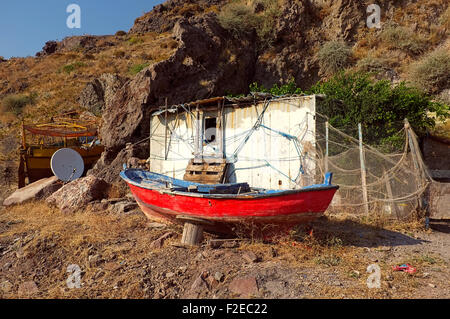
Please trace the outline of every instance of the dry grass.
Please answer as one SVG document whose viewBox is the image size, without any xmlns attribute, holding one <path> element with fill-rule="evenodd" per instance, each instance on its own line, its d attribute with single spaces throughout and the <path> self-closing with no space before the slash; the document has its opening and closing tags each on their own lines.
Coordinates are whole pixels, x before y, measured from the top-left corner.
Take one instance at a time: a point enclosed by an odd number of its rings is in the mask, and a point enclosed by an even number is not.
<svg viewBox="0 0 450 319">
<path fill-rule="evenodd" d="M 377 245 L 370 248 L 354 241 L 360 230 L 368 231 L 376 241 L 378 231 L 384 229 L 373 226 L 374 221 L 364 221 L 342 217 L 330 217 L 310 226 L 301 226 L 294 231 L 268 243 L 258 240 L 242 241 L 240 248 L 212 250 L 206 248 L 186 249 L 174 248 L 171 244 L 179 241 L 179 236 L 168 241 L 162 249 L 150 249 L 150 243 L 169 230 L 181 235 L 181 227 L 175 227 L 157 231 L 148 229 L 145 217 L 141 215 L 120 216 L 107 213 L 80 212 L 72 214 L 64 214 L 40 201 L 0 211 L 0 247 L 13 247 L 14 253 L 3 254 L 2 264 L 9 260 L 14 264 L 14 272 L 9 271 L 9 282 L 14 278 L 14 292 L 22 281 L 34 280 L 40 289 L 39 297 L 50 298 L 150 298 L 162 293 L 180 297 L 179 290 L 188 290 L 196 276 L 206 269 L 213 273 L 218 270 L 227 275 L 223 284 L 219 285 L 220 296 L 230 298 L 223 290 L 231 280 L 248 269 L 257 269 L 264 274 L 264 268 L 275 264 L 280 273 L 287 275 L 292 285 L 308 288 L 299 294 L 304 298 L 412 298 L 418 295 L 423 296 L 423 287 L 427 285 L 423 272 L 433 272 L 433 276 L 445 276 L 447 270 L 445 261 L 440 255 L 423 250 L 392 259 L 390 249 Z M 78 264 L 83 271 L 82 280 L 84 286 L 80 289 L 69 290 L 66 285 L 67 274 L 66 269 L 69 264 Z M 367 266 L 375 262 L 380 266 L 382 274 L 382 289 L 367 289 L 366 281 L 369 275 L 366 271 Z M 392 273 L 392 264 L 409 262 L 419 270 L 416 274 Z M 242 267 L 242 254 L 246 251 L 253 251 L 261 261 Z M 412 223 L 401 226 L 388 225 L 384 228 L 413 231 L 420 228 L 417 224 Z M 100 265 L 89 262 L 97 253 L 103 261 Z M 174 281 L 167 280 L 165 274 L 170 271 L 177 274 Z M 179 272 L 180 266 L 187 266 L 190 270 L 185 275 Z M 206 290 L 205 298 L 210 298 L 214 292 Z M 307 278 L 294 276 L 299 273 L 307 274 Z M 4 259 L 13 256 L 18 260 Z M 18 297 L 14 294 L 1 297 Z"/>
<path fill-rule="evenodd" d="M 72 214 L 62 214 L 59 210 L 48 207 L 44 202 L 36 202 L 3 210 L 0 214 L 0 243 L 8 242 L 15 242 L 14 248 L 17 258 L 23 261 L 19 271 L 30 280 L 34 280 L 45 294 L 46 298 L 96 298 L 100 296 L 107 296 L 111 298 L 141 298 L 145 296 L 145 291 L 136 292 L 136 284 L 134 270 L 119 275 L 116 270 L 130 263 L 140 263 L 152 251 L 148 245 L 162 233 L 149 234 L 146 224 L 146 219 L 141 215 L 132 215 L 125 217 L 107 213 L 80 212 Z M 67 289 L 66 283 L 67 275 L 66 268 L 72 264 L 79 265 L 83 271 L 83 282 L 91 287 L 88 289 Z M 89 256 L 100 254 L 103 260 L 109 261 L 102 267 L 89 263 Z M 127 287 L 118 291 L 112 290 L 113 285 L 123 284 Z M 102 280 L 95 280 L 100 273 Z M 21 282 L 17 277 L 16 284 Z"/>
<path fill-rule="evenodd" d="M 132 66 L 144 64 L 149 65 L 167 59 L 177 47 L 178 43 L 171 38 L 169 34 L 156 35 L 152 32 L 141 36 L 125 36 L 121 37 L 111 36 L 106 39 L 114 45 L 101 47 L 99 52 L 89 53 L 74 51 L 54 54 L 40 59 L 32 58 L 14 58 L 2 64 L 0 71 L 0 78 L 8 80 L 9 85 L 4 90 L 11 88 L 21 94 L 30 94 L 35 91 L 38 95 L 34 107 L 25 108 L 23 113 L 25 120 L 31 120 L 38 121 L 43 119 L 36 117 L 37 113 L 43 118 L 48 118 L 58 113 L 70 109 L 79 109 L 76 100 L 81 91 L 88 82 L 104 73 L 115 73 L 126 77 L 130 75 L 129 71 Z M 0 98 L 6 94 L 0 90 Z M 145 61 L 141 58 L 145 56 Z"/>
<path fill-rule="evenodd" d="M 431 52 L 415 63 L 410 66 L 410 80 L 422 89 L 430 93 L 434 93 L 439 92 L 449 87 L 450 83 L 450 52 L 449 54 L 450 45 L 446 45 Z"/>
<path fill-rule="evenodd" d="M 38 236 L 43 238 L 52 237 L 57 237 L 60 245 L 66 249 L 75 249 L 88 243 L 93 244 L 102 243 L 117 238 L 117 234 L 136 227 L 142 222 L 142 218 L 135 217 L 133 216 L 127 219 L 121 219 L 114 215 L 80 212 L 73 214 L 62 214 L 58 209 L 49 207 L 44 202 L 34 202 L 8 209 L 8 210 L 1 215 L 3 220 L 7 220 L 16 224 L 2 233 L 2 237 L 15 236 L 22 234 L 38 233 Z"/>
</svg>

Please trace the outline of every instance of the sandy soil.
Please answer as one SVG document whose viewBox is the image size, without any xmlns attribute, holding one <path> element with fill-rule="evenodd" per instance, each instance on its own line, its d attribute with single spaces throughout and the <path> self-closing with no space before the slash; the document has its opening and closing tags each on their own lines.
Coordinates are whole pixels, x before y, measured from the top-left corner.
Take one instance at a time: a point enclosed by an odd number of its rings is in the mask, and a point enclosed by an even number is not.
<svg viewBox="0 0 450 319">
<path fill-rule="evenodd" d="M 36 202 L 0 211 L 0 298 L 263 298 L 450 298 L 450 273 L 449 269 L 450 245 L 449 223 L 434 224 L 432 230 L 425 230 L 422 223 L 390 223 L 382 226 L 348 217 L 328 216 L 272 242 L 245 240 L 225 242 L 220 248 L 211 248 L 207 241 L 213 237 L 207 234 L 202 246 L 197 248 L 185 248 L 178 246 L 183 230 L 177 226 L 167 226 L 150 222 L 139 212 L 118 215 L 107 211 L 99 212 L 84 211 L 72 214 L 64 214 L 42 203 Z M 367 271 L 368 266 L 374 264 L 380 267 L 380 288 L 367 288 L 368 277 L 378 275 Z M 392 266 L 408 263 L 417 269 L 414 274 L 393 271 Z M 154 241 L 166 234 L 166 240 Z"/>
</svg>

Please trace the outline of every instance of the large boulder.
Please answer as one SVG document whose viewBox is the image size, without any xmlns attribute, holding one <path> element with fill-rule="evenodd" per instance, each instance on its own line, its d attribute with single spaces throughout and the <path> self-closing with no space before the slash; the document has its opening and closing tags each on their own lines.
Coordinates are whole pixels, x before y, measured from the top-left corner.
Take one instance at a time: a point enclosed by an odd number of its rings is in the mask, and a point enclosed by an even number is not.
<svg viewBox="0 0 450 319">
<path fill-rule="evenodd" d="M 55 53 L 58 47 L 58 42 L 54 41 L 47 41 L 41 51 L 37 53 L 36 54 L 37 57 L 41 57 L 53 54 L 54 53 Z"/>
<path fill-rule="evenodd" d="M 95 114 L 102 113 L 105 107 L 105 105 L 109 105 L 113 99 L 115 94 L 120 87 L 126 82 L 126 79 L 117 75 L 111 74 L 102 74 L 101 76 L 88 83 L 81 93 L 77 100 L 80 105 L 89 111 Z"/>
<path fill-rule="evenodd" d="M 24 203 L 28 201 L 35 200 L 45 199 L 60 188 L 62 187 L 62 183 L 58 181 L 58 177 L 54 176 L 53 177 L 42 179 L 16 191 L 3 202 L 3 206 L 10 206 Z"/>
<path fill-rule="evenodd" d="M 119 174 L 123 168 L 123 164 L 128 164 L 130 159 L 135 158 L 148 158 L 148 153 L 143 152 L 142 148 L 135 146 L 130 146 L 122 149 L 117 153 L 106 150 L 91 170 L 88 171 L 87 175 L 101 176 L 102 179 L 109 183 L 113 184 L 120 181 Z M 126 185 L 124 182 L 123 184 L 125 187 Z"/>
<path fill-rule="evenodd" d="M 128 33 L 146 33 L 151 32 L 162 33 L 171 31 L 180 18 L 189 18 L 195 15 L 199 15 L 206 11 L 210 11 L 217 10 L 222 5 L 227 3 L 227 0 L 168 0 L 161 4 L 154 6 L 153 10 L 136 19 L 134 24 Z"/>
<path fill-rule="evenodd" d="M 49 197 L 47 200 L 48 204 L 58 207 L 64 213 L 72 213 L 87 206 L 91 202 L 105 198 L 109 189 L 109 184 L 101 179 L 91 175 L 83 178 L 81 178 L 67 184 Z"/>
<path fill-rule="evenodd" d="M 110 173 L 107 168 L 127 143 L 136 143 L 149 135 L 150 112 L 164 104 L 166 98 L 170 105 L 203 99 L 213 96 L 221 96 L 231 93 L 240 93 L 246 91 L 253 76 L 256 53 L 255 40 L 256 33 L 252 33 L 241 39 L 235 39 L 224 29 L 220 26 L 214 14 L 207 14 L 200 17 L 178 20 L 173 30 L 173 36 L 179 43 L 178 50 L 168 59 L 149 66 L 123 85 L 115 94 L 111 102 L 105 105 L 100 131 L 101 141 L 106 148 L 105 160 L 98 163 L 96 170 L 101 178 Z M 148 143 L 143 143 L 140 151 L 148 158 Z M 118 173 L 115 179 L 119 179 Z"/>
</svg>

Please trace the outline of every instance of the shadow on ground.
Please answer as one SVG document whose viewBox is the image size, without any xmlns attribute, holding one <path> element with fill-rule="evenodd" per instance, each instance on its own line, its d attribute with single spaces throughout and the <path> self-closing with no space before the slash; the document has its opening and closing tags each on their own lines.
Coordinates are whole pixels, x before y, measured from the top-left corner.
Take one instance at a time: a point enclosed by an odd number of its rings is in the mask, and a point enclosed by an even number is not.
<svg viewBox="0 0 450 319">
<path fill-rule="evenodd" d="M 430 223 L 430 228 L 433 230 L 444 233 L 449 234 L 450 232 L 450 220 L 431 220 Z"/>
<path fill-rule="evenodd" d="M 361 247 L 396 246 L 400 246 L 415 245 L 427 242 L 427 240 L 417 239 L 402 233 L 360 223 L 352 220 L 338 220 L 326 217 L 322 217 L 309 225 L 299 227 L 298 232 L 299 238 L 313 230 L 314 238 L 322 244 L 332 244 L 332 241 L 340 240 L 342 245 Z"/>
</svg>

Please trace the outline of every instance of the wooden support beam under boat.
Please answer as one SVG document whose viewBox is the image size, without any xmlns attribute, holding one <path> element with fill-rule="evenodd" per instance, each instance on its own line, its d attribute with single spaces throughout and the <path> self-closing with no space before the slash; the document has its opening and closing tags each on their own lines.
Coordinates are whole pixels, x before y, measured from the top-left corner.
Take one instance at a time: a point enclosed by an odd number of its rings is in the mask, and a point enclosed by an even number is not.
<svg viewBox="0 0 450 319">
<path fill-rule="evenodd" d="M 209 225 L 213 225 L 214 223 L 210 221 L 202 219 L 184 215 L 177 215 L 176 219 L 184 222 L 184 227 L 181 242 L 182 245 L 191 246 L 199 246 L 203 239 L 203 234 L 204 226 Z"/>
</svg>

